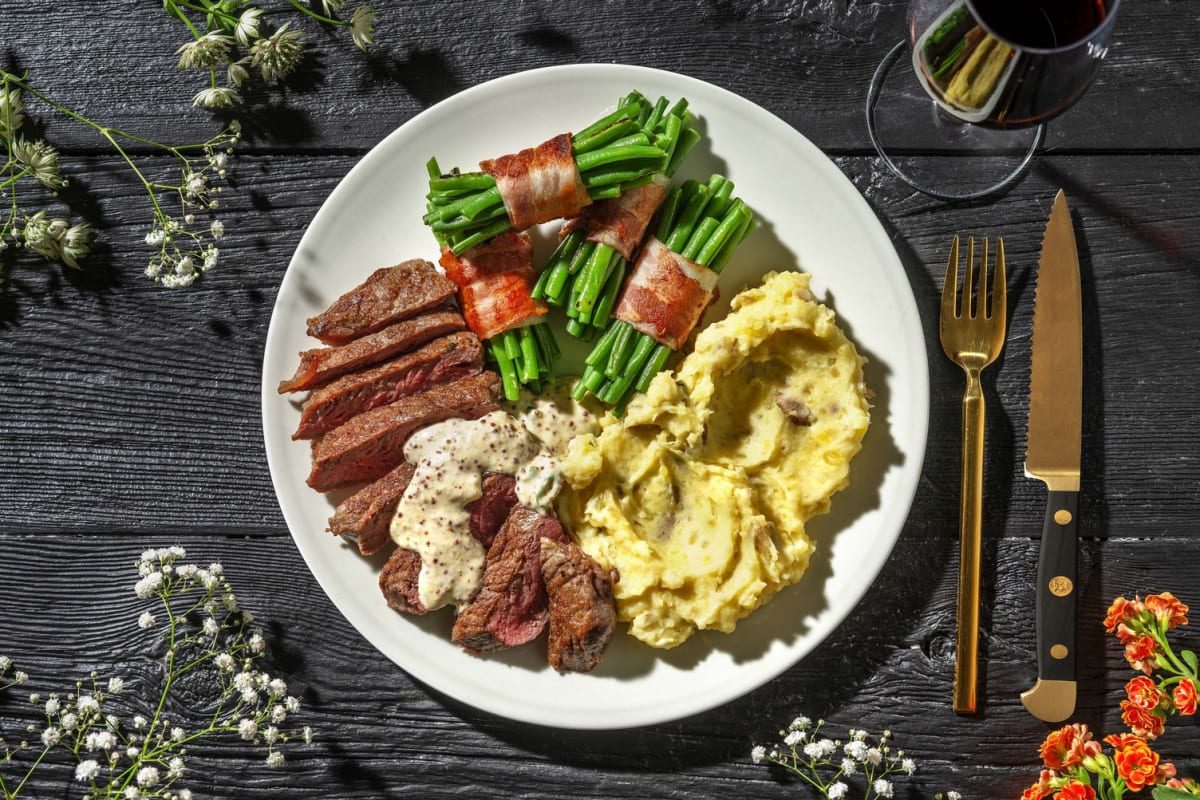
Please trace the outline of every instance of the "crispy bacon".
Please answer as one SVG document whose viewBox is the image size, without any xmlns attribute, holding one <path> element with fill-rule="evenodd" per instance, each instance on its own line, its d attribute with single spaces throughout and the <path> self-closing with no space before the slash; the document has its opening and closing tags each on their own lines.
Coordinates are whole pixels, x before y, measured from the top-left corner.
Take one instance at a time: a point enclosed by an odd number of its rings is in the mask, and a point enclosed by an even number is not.
<svg viewBox="0 0 1200 800">
<path fill-rule="evenodd" d="M 565 133 L 517 153 L 479 162 L 481 170 L 494 176 L 510 220 L 514 229 L 520 231 L 539 223 L 578 214 L 582 208 L 591 202 L 574 159 L 571 133 Z"/>
<path fill-rule="evenodd" d="M 643 249 L 622 293 L 613 315 L 674 350 L 678 350 L 714 297 L 718 277 L 716 273 L 671 251 L 656 238 L 651 237 Z"/>
<path fill-rule="evenodd" d="M 577 228 L 588 232 L 587 240 L 607 245 L 620 254 L 627 260 L 631 260 L 646 231 L 651 219 L 665 198 L 668 179 L 660 174 L 650 183 L 629 190 L 617 198 L 603 200 L 587 207 L 581 213 L 564 224 L 562 231 L 563 237 Z"/>
<path fill-rule="evenodd" d="M 536 322 L 548 309 L 545 303 L 531 297 L 534 275 L 532 266 L 533 244 L 529 234 L 509 231 L 456 257 L 449 248 L 444 249 L 440 261 L 451 281 L 459 287 L 460 302 L 469 328 L 481 339 L 487 340 L 502 332 Z"/>
</svg>

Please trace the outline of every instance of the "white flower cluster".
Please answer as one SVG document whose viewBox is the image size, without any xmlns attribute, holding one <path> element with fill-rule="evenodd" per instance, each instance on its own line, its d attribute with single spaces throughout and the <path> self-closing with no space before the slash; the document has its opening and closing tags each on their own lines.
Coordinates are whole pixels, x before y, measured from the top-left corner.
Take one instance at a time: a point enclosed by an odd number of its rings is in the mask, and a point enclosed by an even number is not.
<svg viewBox="0 0 1200 800">
<path fill-rule="evenodd" d="M 180 562 L 187 554 L 182 547 L 146 549 L 135 562 L 138 577 L 133 590 L 137 598 L 157 603 L 157 614 L 146 609 L 136 621 L 140 629 L 156 629 L 159 614 L 168 620 L 160 632 L 166 668 L 159 697 L 119 703 L 155 709 L 151 714 L 135 714 L 126 720 L 107 706 L 110 698 L 126 691 L 126 681 L 117 675 L 104 680 L 92 672 L 90 686 L 80 682 L 70 694 L 30 695 L 30 700 L 44 716 L 44 726 L 30 728 L 46 752 L 63 747 L 77 759 L 74 778 L 89 787 L 88 796 L 94 800 L 190 800 L 193 792 L 179 785 L 187 771 L 184 759 L 189 744 L 202 737 L 221 734 L 232 735 L 265 749 L 265 763 L 271 767 L 282 766 L 286 758 L 280 747 L 294 738 L 309 743 L 314 735 L 309 727 L 285 730 L 282 726 L 302 707 L 284 679 L 272 676 L 257 665 L 267 649 L 262 634 L 250 628 L 250 615 L 242 610 L 219 562 L 204 567 Z M 167 718 L 162 710 L 176 705 L 168 700 L 170 689 L 191 674 L 212 686 L 214 715 L 204 712 L 197 723 Z M 0 690 L 27 680 L 24 672 L 14 672 L 12 659 L 0 655 Z M 0 753 L 0 764 L 11 754 Z M 200 686 L 194 678 L 185 683 Z"/>
<path fill-rule="evenodd" d="M 268 31 L 262 7 L 238 3 L 242 8 L 212 8 L 204 20 L 207 30 L 202 34 L 192 26 L 193 38 L 177 48 L 178 68 L 208 71 L 212 77 L 211 84 L 194 95 L 193 104 L 213 108 L 227 108 L 240 102 L 239 92 L 249 77 L 250 70 L 258 68 L 264 81 L 283 80 L 298 67 L 304 56 L 303 31 L 290 29 L 290 21 Z M 292 3 L 296 10 L 323 23 L 348 28 L 353 41 L 363 51 L 374 41 L 377 16 L 370 6 L 357 6 L 348 21 L 335 18 L 343 3 L 324 0 L 324 14 L 319 14 L 298 3 Z M 165 0 L 166 7 L 181 17 L 187 12 L 173 0 Z M 225 73 L 226 85 L 218 85 L 215 78 L 219 69 Z"/>
<path fill-rule="evenodd" d="M 26 118 L 20 87 L 11 80 L 7 73 L 0 73 L 0 147 L 8 152 L 9 158 L 0 170 L 0 196 L 6 200 L 0 211 L 0 251 L 8 248 L 10 240 L 18 246 L 24 246 L 51 261 L 56 261 L 72 268 L 79 268 L 79 263 L 90 251 L 91 228 L 87 223 L 72 223 L 64 217 L 49 217 L 44 209 L 31 214 L 22 211 L 17 201 L 17 189 L 23 179 L 31 178 L 55 196 L 70 183 L 61 175 L 58 151 L 43 139 L 28 139 L 19 132 Z"/>
<path fill-rule="evenodd" d="M 901 774 L 911 776 L 917 771 L 916 762 L 901 751 L 893 752 L 890 743 L 892 732 L 886 731 L 874 742 L 866 730 L 850 728 L 845 742 L 822 735 L 823 719 L 814 723 L 803 715 L 793 720 L 785 730 L 779 731 L 781 746 L 768 747 L 761 745 L 752 747 L 751 756 L 754 763 L 770 762 L 801 777 L 809 784 L 818 789 L 827 800 L 841 800 L 849 796 L 851 786 L 848 780 L 860 775 L 864 785 L 862 795 L 865 800 L 895 797 L 894 777 Z M 958 793 L 951 791 L 944 795 L 936 795 L 941 800 L 960 800 Z"/>
</svg>

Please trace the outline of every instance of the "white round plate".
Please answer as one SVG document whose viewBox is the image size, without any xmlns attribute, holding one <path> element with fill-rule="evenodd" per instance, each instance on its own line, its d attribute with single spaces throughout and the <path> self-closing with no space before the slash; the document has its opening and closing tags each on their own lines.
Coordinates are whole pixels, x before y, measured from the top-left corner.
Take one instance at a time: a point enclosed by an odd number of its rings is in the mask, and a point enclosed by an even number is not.
<svg viewBox="0 0 1200 800">
<path fill-rule="evenodd" d="M 265 348 L 262 399 L 266 448 L 273 484 L 289 528 L 311 571 L 337 608 L 379 651 L 421 682 L 475 707 L 516 720 L 565 728 L 607 729 L 659 723 L 713 708 L 769 681 L 815 648 L 856 606 L 887 559 L 907 516 L 920 474 L 928 423 L 928 363 L 918 311 L 898 255 L 866 202 L 833 163 L 802 135 L 770 113 L 733 93 L 682 75 L 640 67 L 596 64 L 545 68 L 504 77 L 461 92 L 416 116 L 374 147 L 343 179 L 316 215 L 291 260 L 276 301 Z M 306 487 L 310 445 L 289 439 L 300 417 L 296 400 L 276 393 L 277 383 L 293 373 L 299 351 L 318 345 L 305 335 L 305 320 L 366 278 L 376 268 L 418 256 L 436 262 L 439 250 L 423 222 L 427 159 L 435 155 L 443 168 L 473 169 L 479 160 L 533 145 L 564 131 L 581 128 L 615 107 L 618 98 L 636 88 L 648 97 L 688 98 L 704 137 L 675 179 L 724 173 L 761 223 L 741 246 L 720 278 L 721 301 L 707 319 L 723 316 L 733 293 L 768 270 L 799 269 L 812 273 L 814 294 L 837 311 L 841 324 L 869 362 L 865 376 L 876 397 L 872 426 L 851 470 L 851 486 L 834 498 L 832 512 L 811 522 L 810 532 L 819 548 L 804 579 L 742 622 L 733 634 L 701 633 L 673 651 L 653 650 L 619 629 L 603 663 L 593 673 L 558 675 L 545 664 L 544 639 L 499 655 L 476 658 L 449 642 L 452 612 L 445 609 L 419 618 L 389 610 L 376 584 L 382 558 L 362 558 L 354 546 L 324 531 L 334 502 Z M 549 254 L 550 232 L 539 240 L 539 260 Z M 565 347 L 565 367 L 583 351 Z"/>
</svg>

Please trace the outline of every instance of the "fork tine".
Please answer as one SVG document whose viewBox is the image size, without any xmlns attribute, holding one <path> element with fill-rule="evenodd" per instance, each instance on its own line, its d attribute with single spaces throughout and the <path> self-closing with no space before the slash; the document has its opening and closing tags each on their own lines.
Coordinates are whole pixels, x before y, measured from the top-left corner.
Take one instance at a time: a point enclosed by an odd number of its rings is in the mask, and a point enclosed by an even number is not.
<svg viewBox="0 0 1200 800">
<path fill-rule="evenodd" d="M 988 272 L 989 240 L 985 235 L 982 240 L 982 252 L 979 273 L 976 304 L 976 317 L 987 319 L 989 318 L 987 299 L 989 289 Z"/>
<path fill-rule="evenodd" d="M 1004 322 L 1006 318 L 1006 276 L 1004 247 L 1002 237 L 997 237 L 997 250 L 994 271 L 992 298 L 992 316 Z"/>
<path fill-rule="evenodd" d="M 959 237 L 955 235 L 952 244 L 945 274 L 941 303 L 941 319 L 957 318 L 956 310 L 959 252 Z"/>
<path fill-rule="evenodd" d="M 968 260 L 964 278 L 964 285 L 962 295 L 961 316 L 967 318 L 974 318 L 975 314 L 972 307 L 973 279 L 975 271 L 975 241 L 972 235 L 968 240 Z"/>
</svg>

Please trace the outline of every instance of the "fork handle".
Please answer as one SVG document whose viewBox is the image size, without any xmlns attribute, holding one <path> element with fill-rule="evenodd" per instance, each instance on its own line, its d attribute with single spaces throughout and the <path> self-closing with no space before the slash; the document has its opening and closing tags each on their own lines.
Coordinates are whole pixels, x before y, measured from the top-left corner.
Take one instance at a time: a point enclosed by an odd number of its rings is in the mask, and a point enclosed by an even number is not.
<svg viewBox="0 0 1200 800">
<path fill-rule="evenodd" d="M 979 369 L 966 369 L 967 383 L 962 402 L 962 477 L 960 503 L 960 564 L 957 605 L 956 653 L 953 710 L 957 713 L 972 713 L 976 712 L 979 626 L 980 622 L 980 569 L 982 541 L 982 496 L 985 402 L 981 389 Z"/>
</svg>

